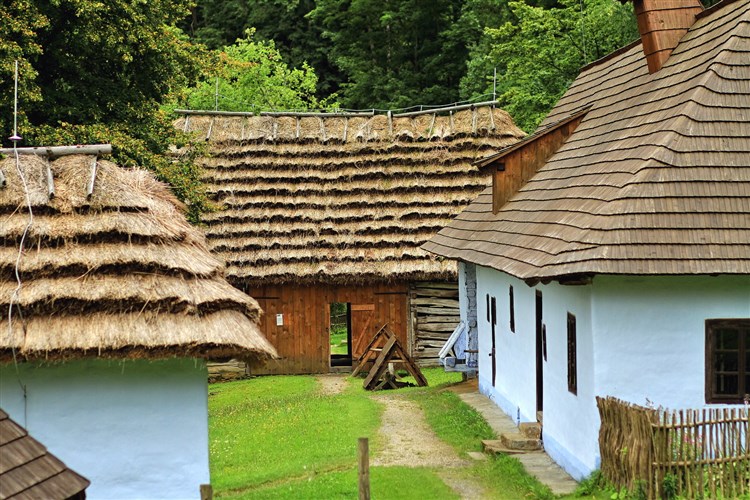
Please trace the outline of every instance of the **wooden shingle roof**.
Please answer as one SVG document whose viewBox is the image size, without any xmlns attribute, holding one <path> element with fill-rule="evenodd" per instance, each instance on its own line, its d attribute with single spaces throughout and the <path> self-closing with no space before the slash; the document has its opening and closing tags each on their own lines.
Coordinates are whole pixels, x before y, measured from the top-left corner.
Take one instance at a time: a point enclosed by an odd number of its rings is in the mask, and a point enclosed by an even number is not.
<svg viewBox="0 0 750 500">
<path fill-rule="evenodd" d="M 750 274 L 750 0 L 728 1 L 700 16 L 660 71 L 649 75 L 640 42 L 584 69 L 539 128 L 551 127 L 586 105 L 591 107 L 575 131 L 550 159 L 496 214 L 492 214 L 492 189 L 484 190 L 478 198 L 423 248 L 437 254 L 488 266 L 527 280 L 596 274 Z"/>
<path fill-rule="evenodd" d="M 201 160 L 205 168 L 204 179 L 221 209 L 204 217 L 209 247 L 228 263 L 228 278 L 233 284 L 244 287 L 286 283 L 359 283 L 406 279 L 443 279 L 455 276 L 455 264 L 438 258 L 419 248 L 490 183 L 489 169 L 473 165 L 474 161 L 517 141 L 523 134 L 504 111 L 486 105 L 444 116 L 428 114 L 411 117 L 325 117 L 189 115 L 175 122 L 177 127 L 209 139 L 211 156 Z"/>
<path fill-rule="evenodd" d="M 54 499 L 85 498 L 85 489 L 91 484 L 88 480 L 69 468 L 47 450 L 45 446 L 29 435 L 27 431 L 10 418 L 4 411 L 0 408 L 0 499 Z"/>
</svg>

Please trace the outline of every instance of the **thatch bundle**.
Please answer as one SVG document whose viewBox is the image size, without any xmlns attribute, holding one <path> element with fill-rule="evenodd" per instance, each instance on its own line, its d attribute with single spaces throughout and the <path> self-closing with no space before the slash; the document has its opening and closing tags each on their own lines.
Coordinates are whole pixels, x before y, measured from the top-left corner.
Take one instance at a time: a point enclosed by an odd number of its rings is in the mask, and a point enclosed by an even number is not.
<svg viewBox="0 0 750 500">
<path fill-rule="evenodd" d="M 229 280 L 241 287 L 288 283 L 329 283 L 344 284 L 399 280 L 434 280 L 455 278 L 455 263 L 439 260 L 419 248 L 491 182 L 489 169 L 473 165 L 475 161 L 506 147 L 524 136 L 506 113 L 489 105 L 448 114 L 429 114 L 403 117 L 375 116 L 263 116 L 185 115 L 174 125 L 209 140 L 212 155 L 202 160 L 205 180 L 222 210 L 205 216 L 209 246 L 227 261 Z"/>
<path fill-rule="evenodd" d="M 143 170 L 125 169 L 91 155 L 64 156 L 51 161 L 43 157 L 23 155 L 19 157 L 20 176 L 14 157 L 0 161 L 7 186 L 0 189 L 0 314 L 0 361 L 16 356 L 21 359 L 61 359 L 86 356 L 121 357 L 161 357 L 182 356 L 216 358 L 239 357 L 257 361 L 276 355 L 273 349 L 259 331 L 257 325 L 261 312 L 256 302 L 227 283 L 223 277 L 224 264 L 209 253 L 203 236 L 188 224 L 168 189 Z"/>
</svg>

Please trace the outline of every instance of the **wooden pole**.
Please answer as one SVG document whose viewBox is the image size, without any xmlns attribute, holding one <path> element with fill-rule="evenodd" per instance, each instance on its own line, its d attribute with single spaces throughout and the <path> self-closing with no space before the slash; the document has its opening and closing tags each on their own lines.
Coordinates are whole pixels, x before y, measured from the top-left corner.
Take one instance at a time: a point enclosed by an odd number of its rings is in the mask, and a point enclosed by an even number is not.
<svg viewBox="0 0 750 500">
<path fill-rule="evenodd" d="M 17 148 L 17 153 L 21 154 L 56 157 L 61 156 L 77 154 L 96 155 L 111 154 L 113 147 L 109 144 L 97 144 L 93 145 L 62 146 L 40 147 L 31 147 Z M 14 154 L 14 148 L 2 148 L 0 151 L 1 154 Z"/>
<path fill-rule="evenodd" d="M 369 438 L 358 438 L 358 448 L 359 466 L 358 470 L 359 500 L 370 500 L 369 460 Z"/>
<path fill-rule="evenodd" d="M 213 494 L 212 485 L 208 484 L 201 484 L 200 487 L 200 496 L 201 500 L 213 500 Z"/>
</svg>

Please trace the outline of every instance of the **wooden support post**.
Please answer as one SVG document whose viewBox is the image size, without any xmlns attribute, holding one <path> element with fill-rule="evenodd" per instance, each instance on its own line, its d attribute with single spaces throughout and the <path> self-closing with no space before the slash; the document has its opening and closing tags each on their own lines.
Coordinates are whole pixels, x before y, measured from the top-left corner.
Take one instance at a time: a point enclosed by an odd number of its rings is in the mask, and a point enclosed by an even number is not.
<svg viewBox="0 0 750 500">
<path fill-rule="evenodd" d="M 87 199 L 91 199 L 94 189 L 97 170 L 97 159 L 95 156 L 91 161 L 90 168 L 90 172 L 89 181 L 87 185 Z"/>
<path fill-rule="evenodd" d="M 49 158 L 47 158 L 46 165 L 46 172 L 48 192 L 48 199 L 51 199 L 55 197 L 54 178 L 51 169 Z"/>
<path fill-rule="evenodd" d="M 213 500 L 213 493 L 212 486 L 209 484 L 201 484 L 200 487 L 200 496 L 201 500 Z"/>
<path fill-rule="evenodd" d="M 369 438 L 358 438 L 358 453 L 359 461 L 358 474 L 359 500 L 370 500 L 369 460 Z"/>
</svg>

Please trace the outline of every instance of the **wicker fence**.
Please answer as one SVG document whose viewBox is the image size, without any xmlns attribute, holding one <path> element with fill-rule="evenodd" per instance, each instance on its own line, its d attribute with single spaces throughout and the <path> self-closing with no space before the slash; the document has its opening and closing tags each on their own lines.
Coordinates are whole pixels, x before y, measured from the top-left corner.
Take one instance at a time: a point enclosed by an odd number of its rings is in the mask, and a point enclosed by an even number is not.
<svg viewBox="0 0 750 500">
<path fill-rule="evenodd" d="M 667 411 L 632 405 L 614 398 L 597 398 L 601 422 L 599 439 L 602 475 L 618 488 L 625 487 L 633 491 L 640 490 L 651 498 L 735 498 L 750 494 L 750 434 L 748 430 L 748 408 Z"/>
</svg>

